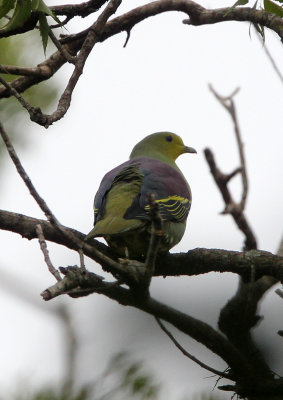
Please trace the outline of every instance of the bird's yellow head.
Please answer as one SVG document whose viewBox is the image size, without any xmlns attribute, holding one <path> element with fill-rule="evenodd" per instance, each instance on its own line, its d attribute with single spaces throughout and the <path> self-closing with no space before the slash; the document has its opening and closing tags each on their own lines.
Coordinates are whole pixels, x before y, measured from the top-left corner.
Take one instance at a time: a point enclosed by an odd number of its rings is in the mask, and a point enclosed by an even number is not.
<svg viewBox="0 0 283 400">
<path fill-rule="evenodd" d="M 185 146 L 182 139 L 177 135 L 173 133 L 169 132 L 159 132 L 146 136 L 143 140 L 136 144 L 131 153 L 130 158 L 131 159 L 142 156 L 145 156 L 153 158 L 169 163 L 174 163 L 177 158 L 182 154 L 187 153 L 196 153 L 196 150 L 191 147 Z"/>
</svg>

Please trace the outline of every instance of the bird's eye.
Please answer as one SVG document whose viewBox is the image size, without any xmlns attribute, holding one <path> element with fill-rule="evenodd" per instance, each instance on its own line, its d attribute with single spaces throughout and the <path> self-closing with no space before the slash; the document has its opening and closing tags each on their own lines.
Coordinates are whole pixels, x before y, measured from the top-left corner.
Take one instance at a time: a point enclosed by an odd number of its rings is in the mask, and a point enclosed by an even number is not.
<svg viewBox="0 0 283 400">
<path fill-rule="evenodd" d="M 169 135 L 170 136 L 166 136 L 166 141 L 171 142 L 172 142 L 173 138 L 173 137 Z"/>
</svg>

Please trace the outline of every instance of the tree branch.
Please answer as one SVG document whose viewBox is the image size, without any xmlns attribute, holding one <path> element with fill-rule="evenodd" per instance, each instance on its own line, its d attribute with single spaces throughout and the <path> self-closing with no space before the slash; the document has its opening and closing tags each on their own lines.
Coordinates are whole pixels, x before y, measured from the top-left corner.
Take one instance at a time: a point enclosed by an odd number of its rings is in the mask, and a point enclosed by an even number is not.
<svg viewBox="0 0 283 400">
<path fill-rule="evenodd" d="M 219 328 L 228 338 L 231 343 L 248 359 L 250 364 L 256 369 L 259 377 L 271 377 L 272 373 L 252 337 L 251 330 L 261 319 L 257 314 L 258 304 L 264 294 L 270 287 L 276 283 L 276 278 L 264 276 L 256 281 L 254 275 L 255 269 L 251 263 L 251 275 L 240 281 L 238 290 L 232 298 L 223 308 L 220 313 L 218 324 Z M 254 235 L 246 220 L 244 213 L 244 209 L 248 192 L 248 182 L 242 142 L 233 97 L 237 93 L 238 89 L 231 95 L 227 97 L 220 96 L 210 84 L 210 89 L 220 103 L 228 112 L 232 118 L 239 151 L 241 166 L 230 174 L 226 175 L 219 171 L 214 160 L 213 154 L 209 149 L 205 149 L 205 155 L 214 179 L 221 193 L 226 205 L 224 212 L 231 214 L 235 222 L 245 235 L 245 249 L 256 249 L 257 245 Z M 228 181 L 239 171 L 242 176 L 243 191 L 241 202 L 235 203 L 228 187 Z"/>
<path fill-rule="evenodd" d="M 211 350 L 225 359 L 229 358 L 237 370 L 240 364 L 243 360 L 248 373 L 249 368 L 240 354 L 234 351 L 233 347 L 231 347 L 224 337 L 207 324 L 195 318 L 189 316 L 175 309 L 157 301 L 150 297 L 137 299 L 133 292 L 129 289 L 124 288 L 115 284 L 103 281 L 96 274 L 84 271 L 74 266 L 65 269 L 65 276 L 62 281 L 58 282 L 44 291 L 42 295 L 45 300 L 50 300 L 59 295 L 67 293 L 76 294 L 76 290 L 81 291 L 85 290 L 89 292 L 90 290 L 94 293 L 101 293 L 125 306 L 133 306 L 142 310 L 158 318 L 161 318 L 175 326 L 181 331 L 188 334 Z"/>
<path fill-rule="evenodd" d="M 210 90 L 221 104 L 227 111 L 231 117 L 234 126 L 234 130 L 237 142 L 237 145 L 239 153 L 240 163 L 240 167 L 236 169 L 233 173 L 227 176 L 227 184 L 232 177 L 234 177 L 237 172 L 241 173 L 243 189 L 242 194 L 242 198 L 238 204 L 232 204 L 228 205 L 229 211 L 231 213 L 231 207 L 236 207 L 241 213 L 245 209 L 246 199 L 247 201 L 248 187 L 248 179 L 247 175 L 245 158 L 244 153 L 243 147 L 244 147 L 242 140 L 236 111 L 235 104 L 233 98 L 239 91 L 238 87 L 230 96 L 226 97 L 220 96 L 210 84 L 209 86 Z"/>
<path fill-rule="evenodd" d="M 89 0 L 89 1 L 81 3 L 82 4 L 70 4 L 54 6 L 50 7 L 51 10 L 58 16 L 62 15 L 70 17 L 79 16 L 84 18 L 85 17 L 99 10 L 108 0 Z"/>
<path fill-rule="evenodd" d="M 207 162 L 209 165 L 211 173 L 220 192 L 221 193 L 226 206 L 225 209 L 225 213 L 229 213 L 233 218 L 236 224 L 240 230 L 244 233 L 245 237 L 245 244 L 244 248 L 248 250 L 249 249 L 257 249 L 257 244 L 256 239 L 252 231 L 245 215 L 241 209 L 237 207 L 233 199 L 229 189 L 227 185 L 227 175 L 222 173 L 217 166 L 212 151 L 209 149 L 205 149 L 204 151 Z"/>
<path fill-rule="evenodd" d="M 111 0 L 105 9 L 95 22 L 89 29 L 88 33 L 85 39 L 75 62 L 66 50 L 62 46 L 59 50 L 67 60 L 75 63 L 75 68 L 63 93 L 59 101 L 57 109 L 50 115 L 43 114 L 37 115 L 34 121 L 41 125 L 45 126 L 46 128 L 63 117 L 70 107 L 72 94 L 75 87 L 79 79 L 83 72 L 84 66 L 87 59 L 95 44 L 100 41 L 100 36 L 107 21 L 113 13 L 115 13 L 122 0 Z"/>
<path fill-rule="evenodd" d="M 223 378 L 231 379 L 231 375 L 228 373 L 222 372 L 215 369 L 207 365 L 185 350 L 180 344 L 174 337 L 161 321 L 159 318 L 155 317 L 155 318 L 157 322 L 160 327 L 170 339 L 179 350 L 187 357 L 199 365 L 203 368 L 216 375 L 218 375 Z"/>
<path fill-rule="evenodd" d="M 65 57 L 61 53 L 59 50 L 51 55 L 48 59 L 37 65 L 36 69 L 44 71 L 44 74 L 34 74 L 21 77 L 9 82 L 10 86 L 15 89 L 19 93 L 23 92 L 29 88 L 37 84 L 50 78 L 67 62 Z M 72 55 L 76 55 L 80 48 L 82 43 L 82 40 L 78 41 L 75 41 L 66 45 L 65 45 L 68 52 Z M 0 87 L 0 98 L 7 98 L 13 95 L 8 87 Z"/>
<path fill-rule="evenodd" d="M 59 281 L 62 279 L 59 272 L 53 265 L 49 256 L 49 254 L 46 243 L 43 233 L 41 225 L 40 224 L 36 226 L 36 231 L 41 249 L 43 253 L 45 262 L 47 265 L 49 272 L 54 276 L 57 281 Z"/>
<path fill-rule="evenodd" d="M 229 272 L 237 274 L 250 281 L 252 275 L 256 280 L 265 275 L 273 276 L 278 280 L 283 281 L 283 257 L 277 256 L 265 251 L 255 250 L 241 252 L 211 249 L 206 249 L 198 248 L 185 253 L 169 254 L 163 257 L 158 257 L 156 261 L 155 276 L 179 276 L 183 275 L 190 276 L 199 275 L 211 272 Z M 76 247 L 72 241 L 59 232 L 47 221 L 26 216 L 21 214 L 0 210 L 0 229 L 20 234 L 23 237 L 29 239 L 36 239 L 37 235 L 35 229 L 39 223 L 42 227 L 45 239 L 52 242 L 65 246 L 76 251 Z M 121 273 L 124 267 L 120 266 L 121 270 L 118 271 L 113 268 L 107 266 L 102 255 L 115 259 L 116 257 L 115 253 L 107 246 L 98 241 L 93 239 L 90 244 L 85 243 L 83 250 L 84 254 L 95 261 L 101 264 L 104 269 L 108 272 L 112 272 Z M 64 230 L 70 232 L 80 240 L 84 240 L 85 234 L 64 226 Z"/>
<path fill-rule="evenodd" d="M 0 121 L 0 134 L 3 140 L 9 154 L 15 166 L 18 173 L 23 181 L 27 187 L 31 195 L 34 199 L 47 218 L 54 227 L 56 229 L 71 240 L 77 248 L 77 250 L 81 248 L 83 243 L 74 236 L 69 232 L 64 230 L 64 227 L 60 223 L 46 203 L 44 199 L 40 196 L 28 175 L 27 174 L 5 130 Z"/>
<path fill-rule="evenodd" d="M 27 111 L 29 112 L 31 120 L 47 128 L 54 122 L 62 118 L 66 113 L 70 106 L 73 91 L 79 79 L 82 74 L 85 63 L 94 45 L 99 41 L 100 35 L 104 28 L 104 26 L 109 18 L 117 9 L 121 3 L 121 0 L 111 0 L 105 9 L 94 23 L 89 29 L 86 37 L 80 50 L 79 56 L 75 58 L 68 52 L 67 48 L 61 45 L 60 40 L 59 42 L 51 31 L 50 35 L 52 40 L 56 45 L 61 56 L 64 60 L 75 64 L 75 68 L 63 93 L 58 103 L 57 109 L 50 115 L 45 114 L 38 108 L 31 107 L 19 94 L 12 84 L 8 84 L 1 77 L 1 81 L 8 91 L 17 98 Z"/>
<path fill-rule="evenodd" d="M 49 68 L 39 67 L 30 67 L 32 68 L 18 66 L 8 65 L 2 65 L 4 64 L 0 65 L 0 72 L 6 74 L 16 75 L 27 76 L 34 76 L 44 78 L 49 78 L 50 76 L 50 72 Z M 5 85 L 6 89 L 8 88 Z"/>
<path fill-rule="evenodd" d="M 205 323 L 164 304 L 157 301 L 150 297 L 137 298 L 132 290 L 121 287 L 115 283 L 111 283 L 103 281 L 97 275 L 81 269 L 77 267 L 69 267 L 64 269 L 65 278 L 51 287 L 45 290 L 42 295 L 45 300 L 49 300 L 61 294 L 67 293 L 74 297 L 88 294 L 96 292 L 104 295 L 116 301 L 125 306 L 132 306 L 152 315 L 156 318 L 161 319 L 168 322 L 184 333 L 188 335 L 205 346 L 224 360 L 231 368 L 231 374 L 229 379 L 237 380 L 237 393 L 248 395 L 283 394 L 283 379 L 274 380 L 272 375 L 268 376 L 262 376 L 261 380 L 257 380 L 257 368 L 250 364 L 248 359 L 243 355 L 221 334 Z"/>
<path fill-rule="evenodd" d="M 128 34 L 134 26 L 147 18 L 166 12 L 173 11 L 178 11 L 186 13 L 191 19 L 183 21 L 191 25 L 200 25 L 217 23 L 225 21 L 247 21 L 267 27 L 275 31 L 283 40 L 283 19 L 265 11 L 248 8 L 238 7 L 234 9 L 229 8 L 215 9 L 209 10 L 190 0 L 163 0 L 161 1 L 154 1 L 143 6 L 138 7 L 126 13 L 107 22 L 95 40 L 98 42 L 102 42 L 108 38 L 124 31 Z M 66 58 L 61 54 L 62 48 L 61 51 L 56 52 L 48 59 L 37 66 L 37 68 L 44 68 L 46 75 L 38 76 L 27 76 L 16 79 L 9 84 L 19 93 L 24 91 L 28 88 L 54 75 L 61 66 L 65 64 Z M 48 126 L 53 122 L 61 118 L 67 111 L 69 106 L 70 96 L 76 83 L 76 79 L 70 82 L 65 90 L 57 109 L 51 116 L 46 116 L 35 113 L 31 113 L 31 119 L 36 122 L 44 126 Z M 100 8 L 106 1 L 91 1 L 77 5 L 69 5 L 52 7 L 52 10 L 59 15 L 77 15 L 84 16 L 95 11 Z M 82 47 L 86 37 L 93 29 L 93 25 L 87 29 L 76 34 L 64 36 L 59 42 L 67 47 L 65 49 L 70 56 L 75 56 Z M 6 86 L 0 89 L 0 98 L 5 97 L 9 97 L 13 94 Z"/>
</svg>

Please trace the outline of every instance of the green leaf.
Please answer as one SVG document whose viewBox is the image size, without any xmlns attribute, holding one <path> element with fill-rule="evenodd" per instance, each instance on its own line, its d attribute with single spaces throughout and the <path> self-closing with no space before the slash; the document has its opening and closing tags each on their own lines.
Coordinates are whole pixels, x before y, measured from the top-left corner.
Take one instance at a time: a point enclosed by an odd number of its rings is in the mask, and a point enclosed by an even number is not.
<svg viewBox="0 0 283 400">
<path fill-rule="evenodd" d="M 265 35 L 264 26 L 256 23 L 253 23 L 253 25 L 262 38 L 263 40 L 263 44 L 265 41 Z"/>
<path fill-rule="evenodd" d="M 0 19 L 4 17 L 10 10 L 14 8 L 15 2 L 15 0 L 0 0 Z"/>
<path fill-rule="evenodd" d="M 251 40 L 251 27 L 253 24 L 254 23 L 250 23 L 249 26 L 249 36 Z M 256 8 L 258 1 L 259 0 L 256 0 L 256 1 L 253 6 L 252 9 L 256 9 Z"/>
<path fill-rule="evenodd" d="M 132 390 L 133 394 L 138 393 L 143 393 L 143 392 L 148 386 L 148 377 L 144 376 L 140 375 L 142 376 L 137 376 L 134 380 L 132 384 Z"/>
<path fill-rule="evenodd" d="M 229 8 L 229 9 L 225 15 L 226 16 L 233 10 L 238 6 L 247 4 L 250 1 L 248 0 L 237 0 L 236 3 L 233 4 L 231 8 Z"/>
<path fill-rule="evenodd" d="M 45 16 L 49 16 L 53 18 L 57 23 L 61 25 L 61 23 L 57 16 L 53 13 L 51 9 L 45 4 L 43 0 L 32 0 L 32 11 L 35 12 L 39 13 L 39 21 L 40 33 L 42 40 L 44 54 L 46 54 L 46 50 L 50 28 L 47 21 L 47 17 Z"/>
<path fill-rule="evenodd" d="M 23 0 L 19 1 L 19 0 L 16 2 L 16 6 L 13 14 L 9 22 L 0 29 L 0 32 L 8 32 L 16 29 L 22 27 L 29 18 L 31 14 L 31 0 Z"/>
<path fill-rule="evenodd" d="M 272 13 L 280 17 L 283 17 L 283 8 L 277 4 L 270 0 L 264 0 L 264 7 L 265 11 Z"/>
<path fill-rule="evenodd" d="M 48 40 L 48 36 L 50 31 L 50 28 L 47 21 L 45 14 L 41 13 L 40 12 L 39 19 L 39 23 L 40 33 L 42 41 L 43 46 L 44 54 L 46 54 L 46 49 Z"/>
<path fill-rule="evenodd" d="M 237 2 L 231 7 L 234 8 L 238 6 L 247 4 L 249 1 L 250 0 L 237 0 Z"/>
<path fill-rule="evenodd" d="M 42 13 L 45 15 L 49 15 L 50 16 L 59 24 L 61 24 L 60 20 L 58 18 L 49 7 L 45 4 L 43 0 L 32 0 L 32 10 L 35 11 Z"/>
</svg>

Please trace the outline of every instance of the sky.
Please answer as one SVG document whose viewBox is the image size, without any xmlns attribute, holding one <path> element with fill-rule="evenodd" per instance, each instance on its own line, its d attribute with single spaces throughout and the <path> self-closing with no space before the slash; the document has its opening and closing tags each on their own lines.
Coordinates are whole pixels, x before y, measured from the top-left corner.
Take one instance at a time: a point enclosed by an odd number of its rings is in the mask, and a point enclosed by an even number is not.
<svg viewBox="0 0 283 400">
<path fill-rule="evenodd" d="M 164 129 L 179 134 L 187 145 L 197 149 L 198 155 L 184 155 L 178 159 L 178 164 L 192 187 L 193 202 L 184 239 L 171 251 L 178 252 L 200 247 L 242 250 L 243 237 L 229 216 L 219 215 L 224 208 L 222 199 L 213 181 L 203 155 L 204 147 L 212 148 L 221 171 L 230 172 L 240 165 L 231 119 L 207 88 L 209 83 L 222 95 L 227 96 L 240 87 L 235 100 L 245 153 L 249 180 L 249 190 L 246 211 L 247 217 L 257 237 L 260 249 L 276 252 L 281 239 L 283 214 L 282 155 L 282 85 L 253 29 L 249 37 L 249 24 L 228 22 L 209 26 L 192 27 L 181 24 L 185 14 L 174 12 L 148 19 L 133 29 L 127 47 L 123 48 L 126 35 L 122 33 L 96 46 L 88 59 L 82 76 L 74 92 L 70 109 L 66 116 L 47 130 L 30 122 L 28 116 L 20 128 L 30 143 L 29 147 L 17 149 L 19 156 L 35 186 L 61 223 L 85 233 L 89 232 L 93 223 L 92 204 L 94 195 L 104 174 L 127 159 L 134 145 L 146 135 Z M 169 400 L 212 389 L 216 379 L 181 355 L 160 331 L 153 319 L 139 311 L 120 306 L 101 296 L 95 295 L 75 300 L 66 297 L 44 304 L 40 297 L 40 292 L 55 282 L 45 266 L 37 241 L 30 242 L 6 231 L 0 233 L 1 251 L 0 258 L 1 289 L 0 294 L 0 313 L 3 323 L 0 333 L 0 394 L 14 391 L 14 381 L 33 387 L 61 381 L 64 368 L 64 331 L 54 309 L 63 303 L 70 312 L 80 343 L 77 374 L 79 382 L 86 382 L 101 373 L 112 353 L 127 349 L 163 382 Z M 199 277 L 154 279 L 150 290 L 154 297 L 216 326 L 219 310 L 234 293 L 237 286 L 237 276 L 212 273 Z M 0 208 L 41 218 L 42 214 L 7 158 L 1 178 Z M 282 304 L 272 289 L 264 301 L 260 312 L 266 316 L 258 331 L 257 336 L 267 335 L 267 351 L 282 341 L 276 334 L 282 320 Z M 172 329 L 187 350 L 217 369 L 226 367 L 206 349 Z M 56 266 L 78 264 L 78 254 L 53 244 L 48 244 L 52 261 Z M 281 71 L 283 63 L 282 45 L 275 34 L 266 31 L 266 43 Z M 54 82 L 63 89 L 72 71 L 72 66 L 66 65 L 59 72 Z M 93 22 L 92 18 L 78 19 L 70 24 L 69 31 L 75 33 Z M 118 15 L 146 1 L 124 0 Z M 238 178 L 230 184 L 236 200 L 241 197 L 241 186 Z M 101 267 L 86 259 L 87 268 L 101 275 Z M 42 61 L 43 53 L 32 57 L 31 63 Z M 282 369 L 279 352 L 273 366 Z M 216 5 L 211 1 L 201 1 L 202 5 L 211 8 Z M 232 5 L 227 1 L 220 1 L 216 7 Z M 48 5 L 61 4 L 49 0 Z"/>
</svg>

